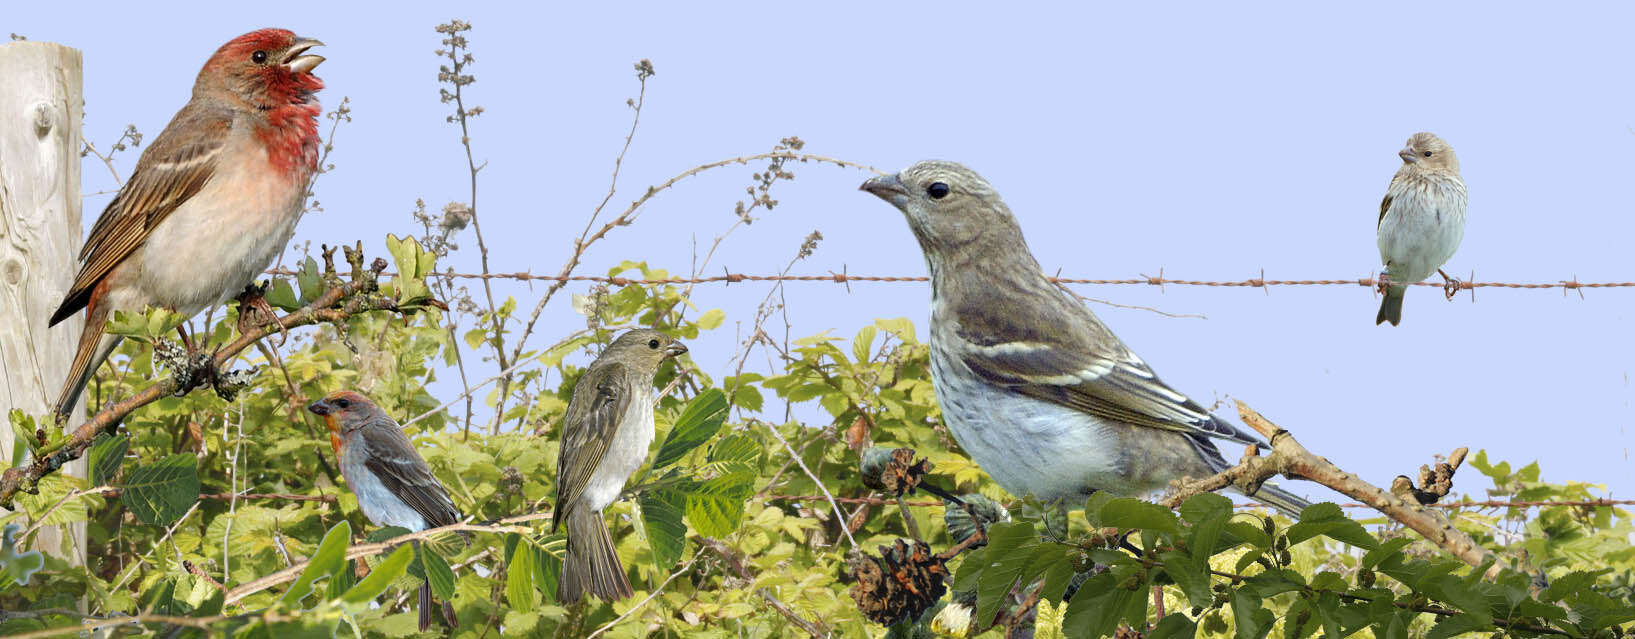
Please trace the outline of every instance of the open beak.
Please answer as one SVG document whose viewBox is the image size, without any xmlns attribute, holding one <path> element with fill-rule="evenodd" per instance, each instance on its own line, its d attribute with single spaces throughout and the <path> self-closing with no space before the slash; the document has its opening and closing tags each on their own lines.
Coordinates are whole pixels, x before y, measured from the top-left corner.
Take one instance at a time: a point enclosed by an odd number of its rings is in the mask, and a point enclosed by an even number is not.
<svg viewBox="0 0 1635 639">
<path fill-rule="evenodd" d="M 688 352 L 688 348 L 683 344 L 679 342 L 674 342 L 665 348 L 666 357 L 677 357 L 684 353 Z"/>
<path fill-rule="evenodd" d="M 1398 155 L 1402 158 L 1405 163 L 1418 163 L 1419 157 L 1410 146 L 1399 151 Z"/>
<path fill-rule="evenodd" d="M 326 401 L 321 399 L 311 404 L 306 409 L 317 415 L 324 416 L 329 415 L 332 409 L 330 405 Z"/>
<path fill-rule="evenodd" d="M 866 191 L 900 208 L 906 207 L 909 196 L 908 189 L 904 186 L 896 175 L 874 177 L 866 181 L 860 186 L 860 190 Z"/>
<path fill-rule="evenodd" d="M 292 73 L 309 73 L 326 59 L 322 56 L 314 55 L 301 55 L 306 51 L 315 46 L 324 45 L 320 40 L 305 38 L 297 38 L 293 44 L 286 51 L 285 56 L 282 62 Z"/>
</svg>

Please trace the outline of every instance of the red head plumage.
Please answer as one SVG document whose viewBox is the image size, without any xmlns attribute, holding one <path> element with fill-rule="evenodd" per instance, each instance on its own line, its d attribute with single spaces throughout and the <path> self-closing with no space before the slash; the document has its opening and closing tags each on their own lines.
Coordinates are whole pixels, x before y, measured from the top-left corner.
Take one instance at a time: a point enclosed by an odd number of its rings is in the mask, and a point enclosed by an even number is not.
<svg viewBox="0 0 1635 639">
<path fill-rule="evenodd" d="M 317 118 L 322 112 L 314 94 L 323 88 L 323 82 L 311 72 L 325 58 L 305 53 L 309 49 L 322 43 L 314 39 L 299 37 L 287 29 L 267 28 L 241 35 L 220 47 L 201 69 L 194 88 L 195 99 L 206 97 L 224 100 L 233 106 L 260 114 L 261 122 L 254 132 L 265 147 L 274 166 L 303 180 L 316 168 L 318 145 Z"/>
</svg>

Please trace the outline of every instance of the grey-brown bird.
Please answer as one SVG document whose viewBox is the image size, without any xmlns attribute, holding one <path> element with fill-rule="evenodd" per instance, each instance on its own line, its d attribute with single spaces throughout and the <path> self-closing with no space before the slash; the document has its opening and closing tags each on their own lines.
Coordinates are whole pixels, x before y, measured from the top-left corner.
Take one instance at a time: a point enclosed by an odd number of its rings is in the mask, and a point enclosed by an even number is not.
<svg viewBox="0 0 1635 639">
<path fill-rule="evenodd" d="M 337 391 L 310 405 L 307 410 L 325 419 L 341 471 L 349 487 L 357 497 L 359 508 L 370 521 L 381 526 L 398 526 L 413 532 L 459 523 L 460 515 L 446 490 L 397 423 L 369 398 L 353 391 Z M 429 583 L 421 583 L 418 594 L 418 624 L 421 631 L 429 629 L 433 602 Z M 450 627 L 457 627 L 457 618 L 451 604 L 442 602 L 442 614 Z"/>
<path fill-rule="evenodd" d="M 953 162 L 925 161 L 894 175 L 872 178 L 860 187 L 892 204 L 903 213 L 924 254 L 931 278 L 930 364 L 935 393 L 947 426 L 963 449 L 1008 492 L 1056 502 L 1082 498 L 1097 490 L 1138 497 L 1163 489 L 1176 477 L 1206 477 L 1230 466 L 1212 441 L 1218 438 L 1242 444 L 1264 445 L 1161 381 L 1149 367 L 1082 304 L 1048 280 L 1026 244 L 1017 221 L 994 188 L 974 171 Z M 1307 502 L 1268 484 L 1253 496 L 1291 514 L 1298 514 Z"/>
<path fill-rule="evenodd" d="M 631 474 L 643 464 L 654 435 L 655 375 L 664 360 L 687 352 L 686 346 L 657 330 L 637 329 L 624 333 L 605 349 L 576 383 L 563 422 L 557 477 L 557 496 L 552 525 L 553 533 L 565 522 L 568 536 L 567 551 L 560 576 L 557 597 L 562 604 L 574 604 L 588 592 L 607 602 L 633 595 L 604 518 L 602 510 L 617 500 Z"/>
<path fill-rule="evenodd" d="M 1461 176 L 1458 158 L 1449 145 L 1431 132 L 1419 132 L 1410 137 L 1398 154 L 1403 163 L 1394 176 L 1381 204 L 1377 224 L 1377 243 L 1385 270 L 1381 275 L 1379 285 L 1384 294 L 1375 324 L 1389 322 L 1394 326 L 1399 324 L 1407 285 L 1426 279 L 1452 257 L 1462 240 L 1466 218 L 1467 191 Z M 1449 286 L 1448 294 L 1451 299 L 1457 280 L 1442 273 Z"/>
</svg>

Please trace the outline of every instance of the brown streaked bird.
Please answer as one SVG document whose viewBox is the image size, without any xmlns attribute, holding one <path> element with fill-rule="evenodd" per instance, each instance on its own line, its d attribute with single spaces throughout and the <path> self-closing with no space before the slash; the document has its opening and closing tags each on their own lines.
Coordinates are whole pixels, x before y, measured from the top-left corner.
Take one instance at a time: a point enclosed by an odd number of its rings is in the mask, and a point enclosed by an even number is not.
<svg viewBox="0 0 1635 639">
<path fill-rule="evenodd" d="M 1379 279 L 1379 288 L 1384 294 L 1375 324 L 1389 322 L 1394 326 L 1399 324 L 1407 285 L 1424 280 L 1434 273 L 1442 273 L 1450 300 L 1459 282 L 1441 271 L 1441 267 L 1455 252 L 1461 243 L 1466 219 L 1467 190 L 1461 177 L 1458 158 L 1449 145 L 1431 132 L 1420 132 L 1411 136 L 1398 155 L 1404 162 L 1394 176 L 1380 206 L 1377 224 L 1377 243 L 1385 269 Z"/>
<path fill-rule="evenodd" d="M 312 72 L 325 58 L 305 52 L 321 43 L 283 29 L 262 29 L 238 37 L 219 48 L 198 73 L 190 100 L 143 153 L 133 173 L 98 219 L 80 253 L 82 267 L 49 324 L 54 325 L 85 308 L 88 314 L 75 357 L 54 410 L 66 417 L 94 372 L 121 340 L 103 331 L 113 311 L 140 312 L 147 307 L 163 307 L 189 317 L 243 292 L 286 246 L 301 215 L 308 183 L 316 168 L 319 142 L 316 119 L 322 111 L 314 95 L 324 86 Z"/>
<path fill-rule="evenodd" d="M 367 397 L 353 391 L 337 391 L 310 405 L 307 410 L 324 418 L 339 465 L 349 487 L 357 497 L 359 508 L 370 521 L 381 526 L 398 526 L 413 532 L 459 523 L 460 517 L 447 492 L 396 422 Z M 421 631 L 429 629 L 433 602 L 429 583 L 421 583 L 418 594 L 418 624 Z M 457 627 L 457 618 L 450 602 L 442 602 L 442 616 L 450 627 Z"/>
<path fill-rule="evenodd" d="M 631 474 L 643 464 L 654 435 L 655 374 L 664 360 L 687 352 L 687 347 L 657 330 L 635 329 L 620 335 L 589 367 L 576 384 L 564 417 L 557 478 L 557 496 L 552 525 L 553 533 L 566 522 L 568 537 L 567 553 L 560 576 L 557 597 L 562 604 L 574 604 L 588 592 L 607 602 L 633 595 L 604 518 L 602 510 L 617 500 Z"/>
<path fill-rule="evenodd" d="M 1098 491 L 1137 497 L 1155 493 L 1179 477 L 1203 478 L 1230 467 L 1213 440 L 1261 446 L 1265 445 L 1164 383 L 1151 368 L 1080 302 L 1048 279 L 1023 238 L 1019 223 L 993 186 L 972 170 L 955 162 L 920 161 L 895 175 L 872 178 L 860 187 L 894 206 L 903 214 L 927 262 L 931 283 L 929 359 L 935 393 L 949 431 L 973 460 L 1009 493 L 1063 504 Z M 1308 502 L 1276 486 L 1264 485 L 1252 497 L 1296 516 Z"/>
</svg>

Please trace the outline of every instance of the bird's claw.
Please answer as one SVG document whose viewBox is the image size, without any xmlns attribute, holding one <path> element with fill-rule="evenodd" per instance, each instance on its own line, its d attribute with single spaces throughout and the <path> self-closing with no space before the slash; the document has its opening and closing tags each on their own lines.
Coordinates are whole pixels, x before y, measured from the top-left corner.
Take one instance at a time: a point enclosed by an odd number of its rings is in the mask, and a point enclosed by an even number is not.
<svg viewBox="0 0 1635 639">
<path fill-rule="evenodd" d="M 1451 301 L 1463 287 L 1463 282 L 1457 278 L 1448 275 L 1439 268 L 1438 272 L 1445 280 L 1443 285 L 1444 293 L 1447 299 Z"/>
<path fill-rule="evenodd" d="M 247 334 L 250 329 L 271 324 L 278 326 L 280 333 L 278 346 L 283 346 L 288 336 L 288 330 L 277 319 L 276 312 L 265 297 L 270 283 L 255 284 L 252 281 L 236 299 L 240 303 L 238 326 L 240 334 Z"/>
<path fill-rule="evenodd" d="M 1389 289 L 1394 283 L 1390 278 L 1388 273 L 1381 271 L 1376 280 L 1376 291 L 1382 295 L 1387 293 Z"/>
</svg>

